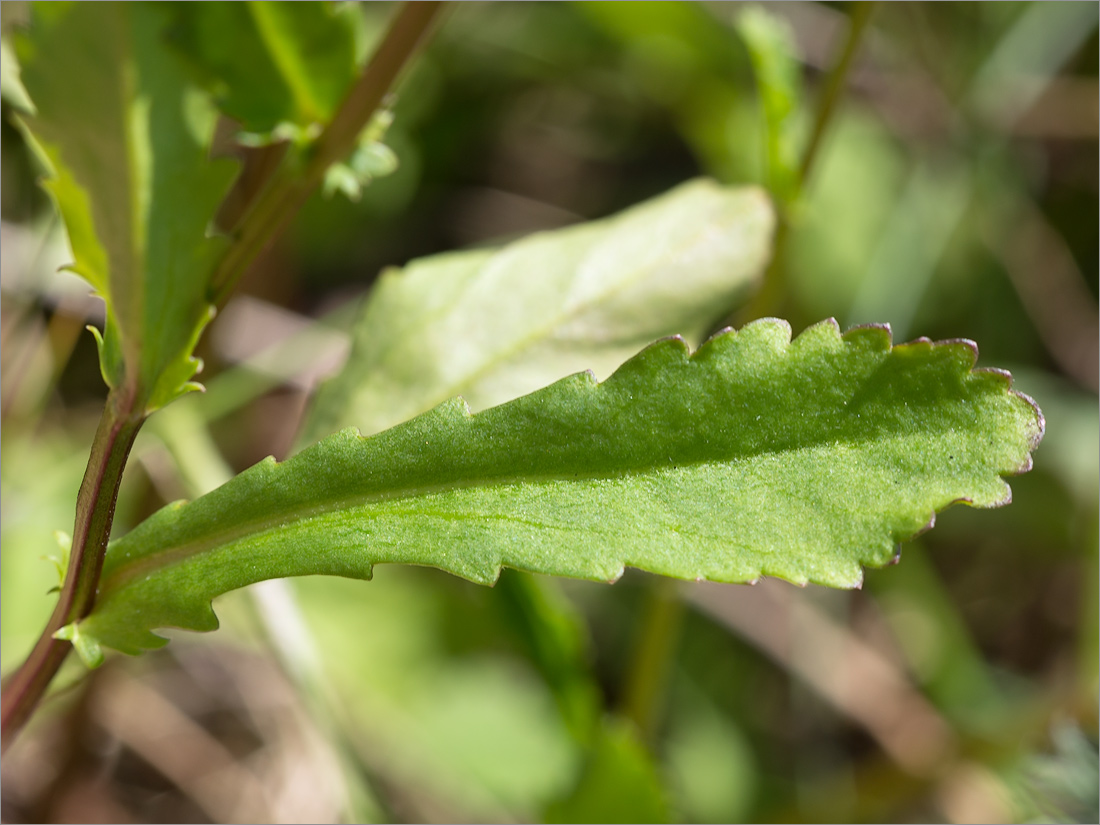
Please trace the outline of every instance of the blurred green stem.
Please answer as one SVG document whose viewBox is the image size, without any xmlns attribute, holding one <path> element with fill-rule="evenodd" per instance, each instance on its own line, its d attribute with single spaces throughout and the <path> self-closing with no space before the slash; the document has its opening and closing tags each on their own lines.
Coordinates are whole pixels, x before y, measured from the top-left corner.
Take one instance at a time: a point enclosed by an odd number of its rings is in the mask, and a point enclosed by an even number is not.
<svg viewBox="0 0 1100 825">
<path fill-rule="evenodd" d="M 826 79 L 824 90 L 818 105 L 811 134 L 803 154 L 794 191 L 801 195 L 809 179 L 824 135 L 833 118 L 850 69 L 871 16 L 879 0 L 849 4 L 852 10 L 846 39 Z M 738 326 L 750 320 L 769 315 L 787 318 L 785 250 L 790 229 L 790 203 L 782 203 L 774 243 L 774 252 L 761 289 L 741 314 Z"/>
<path fill-rule="evenodd" d="M 681 630 L 684 611 L 683 602 L 678 593 L 679 582 L 671 579 L 653 577 L 650 581 L 645 600 L 643 623 L 637 636 L 621 704 L 621 713 L 636 725 L 642 740 L 648 746 L 653 747 L 661 721 L 661 715 Z"/>
<path fill-rule="evenodd" d="M 879 1 L 869 0 L 865 2 L 857 2 L 850 4 L 851 14 L 847 37 L 839 55 L 828 75 L 823 93 L 819 103 L 812 132 L 804 152 L 799 169 L 799 181 L 800 189 L 808 181 L 826 128 L 831 121 L 867 24 Z"/>
</svg>

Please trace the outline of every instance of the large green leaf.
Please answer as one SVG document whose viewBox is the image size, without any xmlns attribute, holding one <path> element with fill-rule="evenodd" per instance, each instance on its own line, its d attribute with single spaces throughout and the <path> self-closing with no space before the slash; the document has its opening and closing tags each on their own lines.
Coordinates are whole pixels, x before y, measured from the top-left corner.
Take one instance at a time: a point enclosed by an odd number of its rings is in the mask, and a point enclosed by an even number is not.
<svg viewBox="0 0 1100 825">
<path fill-rule="evenodd" d="M 401 422 L 461 393 L 475 411 L 518 397 L 574 372 L 588 368 L 605 377 L 648 342 L 677 333 L 698 345 L 715 319 L 751 293 L 768 260 L 774 217 L 766 196 L 757 188 L 728 188 L 700 178 L 606 220 L 530 236 L 497 250 L 474 250 L 424 258 L 382 276 L 357 323 L 351 354 L 342 372 L 321 388 L 303 435 L 308 443 L 349 425 L 371 434 Z"/>
<path fill-rule="evenodd" d="M 630 360 L 602 385 L 586 372 L 473 416 L 460 398 L 372 438 L 344 430 L 283 463 L 267 459 L 196 502 L 169 505 L 109 547 L 95 611 L 74 630 L 89 659 L 101 643 L 130 653 L 165 643 L 150 631 L 163 626 L 212 631 L 218 624 L 209 602 L 220 593 L 271 577 L 316 574 L 369 578 L 374 563 L 430 564 L 479 583 L 492 583 L 502 567 L 613 582 L 627 565 L 680 578 L 744 583 L 765 575 L 842 587 L 859 586 L 863 565 L 882 565 L 896 558 L 896 544 L 930 526 L 936 511 L 958 500 L 985 507 L 1007 503 L 1011 493 L 1000 475 L 1025 471 L 1043 430 L 1042 416 L 1030 400 L 1011 391 L 1007 373 L 972 369 L 976 352 L 972 342 L 916 342 L 893 347 L 884 327 L 855 328 L 842 336 L 831 320 L 810 328 L 792 342 L 787 323 L 768 318 L 710 340 L 692 356 L 678 338 L 657 342 Z"/>
<path fill-rule="evenodd" d="M 173 10 L 172 41 L 189 57 L 227 115 L 235 119 L 248 132 L 266 136 L 282 124 L 304 132 L 327 123 L 349 90 L 357 74 L 357 55 L 361 12 L 355 5 L 326 2 L 250 2 L 174 3 Z"/>
<path fill-rule="evenodd" d="M 54 197 L 66 225 L 74 257 L 73 270 L 88 280 L 107 303 L 107 320 L 101 348 L 101 363 L 107 384 L 133 392 L 150 410 L 161 406 L 195 385 L 188 383 L 200 365 L 191 355 L 195 341 L 213 312 L 207 298 L 207 279 L 223 246 L 222 239 L 207 237 L 207 227 L 235 172 L 232 161 L 211 162 L 206 158 L 217 114 L 162 43 L 163 10 L 155 4 L 134 3 L 37 4 L 29 33 L 17 43 L 24 84 L 37 112 L 23 119 L 31 138 L 54 174 L 45 184 Z"/>
</svg>

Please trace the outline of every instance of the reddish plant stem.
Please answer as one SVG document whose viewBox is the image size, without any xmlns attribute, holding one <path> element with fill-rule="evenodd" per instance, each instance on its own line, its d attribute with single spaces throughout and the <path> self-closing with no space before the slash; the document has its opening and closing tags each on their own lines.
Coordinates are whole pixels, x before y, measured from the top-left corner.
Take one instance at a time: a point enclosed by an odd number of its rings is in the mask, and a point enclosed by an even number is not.
<svg viewBox="0 0 1100 825">
<path fill-rule="evenodd" d="M 59 629 L 88 615 L 93 607 L 112 524 L 120 481 L 132 444 L 144 420 L 144 405 L 134 392 L 110 392 L 94 441 L 86 473 L 80 489 L 70 559 L 58 604 L 28 659 L 3 685 L 1 746 L 5 751 L 31 715 L 71 649 L 71 643 L 53 638 Z M 220 307 L 250 263 L 282 229 L 320 183 L 328 166 L 346 156 L 399 74 L 420 45 L 442 6 L 441 2 L 409 2 L 402 6 L 366 69 L 312 149 L 304 169 L 291 174 L 283 167 L 268 166 L 272 179 L 253 204 L 244 215 L 235 240 L 211 278 L 212 300 Z"/>
<path fill-rule="evenodd" d="M 26 661 L 5 683 L 0 703 L 2 707 L 2 746 L 5 750 L 31 715 L 72 647 L 71 642 L 58 640 L 53 637 L 59 629 L 86 616 L 93 607 L 115 510 L 119 487 L 128 455 L 144 419 L 143 404 L 135 403 L 134 394 L 112 391 L 109 395 L 93 442 L 88 465 L 79 491 L 70 558 L 58 602 L 42 634 Z"/>
</svg>

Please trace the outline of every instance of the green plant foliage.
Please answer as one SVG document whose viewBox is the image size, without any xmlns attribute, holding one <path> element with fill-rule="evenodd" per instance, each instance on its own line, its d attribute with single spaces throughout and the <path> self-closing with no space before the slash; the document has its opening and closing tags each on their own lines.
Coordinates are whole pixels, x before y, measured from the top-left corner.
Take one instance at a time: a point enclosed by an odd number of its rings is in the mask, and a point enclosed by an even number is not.
<svg viewBox="0 0 1100 825">
<path fill-rule="evenodd" d="M 221 239 L 207 237 L 208 224 L 234 175 L 234 163 L 207 159 L 217 113 L 189 83 L 184 69 L 162 43 L 164 10 L 154 4 L 134 3 L 36 5 L 29 33 L 17 43 L 23 80 L 36 112 L 24 118 L 27 134 L 54 175 L 46 184 L 65 222 L 75 261 L 71 268 L 91 283 L 107 305 L 107 325 L 100 341 L 101 366 L 107 385 L 133 393 L 151 411 L 196 387 L 190 380 L 201 364 L 191 355 L 196 340 L 213 313 L 206 294 L 208 276 L 224 245 Z"/>
<path fill-rule="evenodd" d="M 604 726 L 590 754 L 579 781 L 571 795 L 548 806 L 543 821 L 553 823 L 584 823 L 589 822 L 612 823 L 669 822 L 670 817 L 660 780 L 646 750 L 628 723 L 609 721 Z"/>
<path fill-rule="evenodd" d="M 1018 822 L 1083 823 L 1092 821 L 1100 816 L 1100 790 L 1097 777 L 1100 760 L 1096 744 L 1075 724 L 1062 721 L 1052 727 L 1051 734 L 1053 754 L 1031 754 L 1016 767 L 1008 772 L 1009 786 Z"/>
<path fill-rule="evenodd" d="M 737 17 L 736 28 L 748 51 L 759 91 L 764 118 L 766 159 L 765 170 L 769 189 L 782 203 L 790 203 L 797 196 L 799 183 L 797 133 L 797 117 L 801 95 L 800 65 L 796 59 L 792 33 L 784 21 L 759 7 L 749 6 Z"/>
<path fill-rule="evenodd" d="M 79 625 L 84 638 L 130 653 L 165 643 L 150 631 L 161 626 L 213 631 L 218 624 L 209 602 L 221 593 L 274 576 L 321 574 L 368 578 L 376 562 L 432 565 L 479 583 L 495 582 L 501 567 L 612 582 L 629 566 L 679 578 L 748 583 L 764 575 L 841 587 L 859 586 L 864 565 L 883 565 L 896 557 L 896 544 L 931 526 L 935 511 L 960 500 L 984 508 L 1008 502 L 1011 493 L 1000 475 L 1025 471 L 1044 428 L 1041 415 L 1030 399 L 1011 391 L 1007 373 L 973 369 L 976 348 L 969 342 L 915 342 L 892 347 L 888 329 L 865 326 L 842 335 L 833 321 L 817 324 L 792 341 L 786 322 L 768 319 L 713 337 L 692 356 L 678 338 L 660 341 L 638 354 L 601 385 L 588 373 L 578 373 L 530 395 L 473 416 L 460 398 L 370 439 L 346 429 L 281 464 L 269 458 L 194 503 L 167 506 L 108 549 L 96 610 Z"/>
<path fill-rule="evenodd" d="M 171 32 L 173 42 L 191 59 L 226 115 L 237 121 L 256 140 L 265 140 L 278 129 L 291 132 L 287 136 L 302 136 L 328 122 L 350 87 L 357 73 L 357 40 L 362 17 L 354 4 L 265 2 L 216 3 L 178 4 Z"/>
<path fill-rule="evenodd" d="M 310 442 L 349 425 L 368 433 L 381 431 L 461 393 L 472 409 L 479 410 L 531 392 L 572 372 L 588 368 L 604 376 L 655 338 L 681 333 L 694 344 L 702 340 L 715 316 L 735 305 L 754 288 L 768 260 L 774 219 L 770 203 L 760 189 L 724 187 L 701 178 L 605 220 L 523 238 L 498 250 L 476 250 L 433 256 L 382 276 L 357 323 L 351 356 L 342 372 L 321 389 L 303 436 Z"/>
<path fill-rule="evenodd" d="M 495 583 L 502 622 L 530 653 L 532 661 L 554 694 L 563 720 L 576 741 L 589 745 L 599 721 L 600 695 L 587 663 L 588 645 L 587 630 L 581 617 L 553 580 L 510 571 Z"/>
</svg>

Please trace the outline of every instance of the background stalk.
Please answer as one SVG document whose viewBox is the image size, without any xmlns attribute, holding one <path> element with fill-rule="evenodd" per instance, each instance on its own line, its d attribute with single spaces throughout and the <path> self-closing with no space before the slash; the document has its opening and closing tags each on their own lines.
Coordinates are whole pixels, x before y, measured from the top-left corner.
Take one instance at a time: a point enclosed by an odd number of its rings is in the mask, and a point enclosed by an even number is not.
<svg viewBox="0 0 1100 825">
<path fill-rule="evenodd" d="M 808 182 L 820 147 L 828 126 L 832 121 L 854 59 L 869 21 L 877 5 L 877 0 L 850 4 L 852 9 L 846 38 L 828 74 L 815 116 L 811 134 L 803 153 L 793 191 L 800 197 Z M 790 229 L 792 203 L 779 203 L 773 256 L 760 291 L 739 315 L 738 327 L 756 318 L 771 316 L 790 318 L 790 313 L 784 304 L 787 293 L 785 257 L 785 250 Z"/>
</svg>

